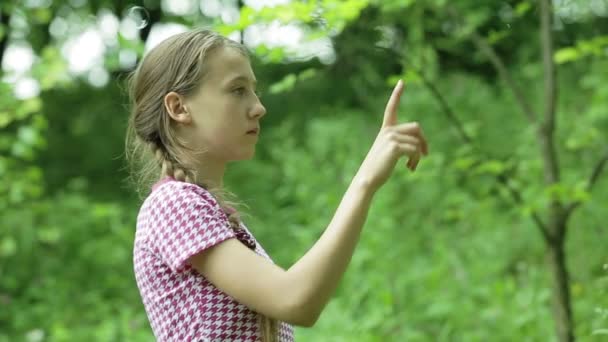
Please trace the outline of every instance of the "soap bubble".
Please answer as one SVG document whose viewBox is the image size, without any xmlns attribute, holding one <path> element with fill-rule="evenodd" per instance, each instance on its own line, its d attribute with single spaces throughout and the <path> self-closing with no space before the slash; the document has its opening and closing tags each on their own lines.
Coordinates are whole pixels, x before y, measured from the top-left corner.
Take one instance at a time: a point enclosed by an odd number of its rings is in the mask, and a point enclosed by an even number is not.
<svg viewBox="0 0 608 342">
<path fill-rule="evenodd" d="M 146 27 L 149 23 L 150 21 L 150 17 L 148 11 L 144 8 L 140 6 L 133 6 L 128 10 L 127 17 L 133 21 L 134 22 L 137 29 L 142 29 Z"/>
</svg>

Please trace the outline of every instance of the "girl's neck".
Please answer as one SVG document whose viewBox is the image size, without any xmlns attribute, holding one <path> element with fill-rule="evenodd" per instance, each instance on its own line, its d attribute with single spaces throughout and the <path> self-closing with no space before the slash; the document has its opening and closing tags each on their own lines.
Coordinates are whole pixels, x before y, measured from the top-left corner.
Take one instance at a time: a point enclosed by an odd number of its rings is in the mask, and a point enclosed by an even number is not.
<svg viewBox="0 0 608 342">
<path fill-rule="evenodd" d="M 222 161 L 207 159 L 201 162 L 197 167 L 196 183 L 205 185 L 217 189 L 223 189 L 223 179 L 225 172 L 226 167 L 226 163 Z"/>
<path fill-rule="evenodd" d="M 223 189 L 223 179 L 220 179 L 219 182 L 215 181 L 208 179 L 196 179 L 193 183 L 198 185 L 204 188 Z M 165 173 L 163 173 L 158 180 L 157 183 L 163 182 L 167 180 L 175 180 L 175 178 L 171 175 L 169 175 Z M 217 185 L 219 183 L 219 188 Z"/>
</svg>

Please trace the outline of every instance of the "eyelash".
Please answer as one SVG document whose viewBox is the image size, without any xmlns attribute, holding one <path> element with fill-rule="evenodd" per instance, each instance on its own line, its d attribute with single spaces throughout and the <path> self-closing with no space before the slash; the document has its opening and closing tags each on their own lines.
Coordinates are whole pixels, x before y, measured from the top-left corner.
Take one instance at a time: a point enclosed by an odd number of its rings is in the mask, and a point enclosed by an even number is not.
<svg viewBox="0 0 608 342">
<path fill-rule="evenodd" d="M 243 96 L 244 94 L 245 88 L 243 87 L 239 87 L 233 90 L 233 92 L 237 94 L 239 96 Z"/>
<path fill-rule="evenodd" d="M 238 96 L 243 96 L 246 89 L 245 87 L 239 87 L 233 90 Z M 259 99 L 262 95 L 261 91 L 257 90 L 254 90 L 255 95 L 256 95 Z"/>
</svg>

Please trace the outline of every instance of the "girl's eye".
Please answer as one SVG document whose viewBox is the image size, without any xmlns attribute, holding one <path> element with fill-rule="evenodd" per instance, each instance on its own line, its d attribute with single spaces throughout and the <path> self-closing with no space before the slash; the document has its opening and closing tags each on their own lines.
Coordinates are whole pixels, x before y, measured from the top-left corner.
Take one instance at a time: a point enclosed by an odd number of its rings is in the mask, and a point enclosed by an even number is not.
<svg viewBox="0 0 608 342">
<path fill-rule="evenodd" d="M 240 87 L 235 89 L 234 88 L 233 92 L 238 95 L 240 96 L 244 95 L 245 91 L 245 88 L 244 87 Z"/>
</svg>

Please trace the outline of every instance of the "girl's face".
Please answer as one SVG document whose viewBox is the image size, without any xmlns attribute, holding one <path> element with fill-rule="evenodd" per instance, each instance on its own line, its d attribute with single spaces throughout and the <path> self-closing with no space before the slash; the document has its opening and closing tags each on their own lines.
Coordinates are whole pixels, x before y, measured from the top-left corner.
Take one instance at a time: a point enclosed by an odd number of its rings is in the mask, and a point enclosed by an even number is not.
<svg viewBox="0 0 608 342">
<path fill-rule="evenodd" d="M 193 144 L 195 149 L 206 151 L 206 156 L 222 161 L 230 161 L 248 159 L 253 157 L 260 127 L 260 120 L 267 112 L 256 94 L 256 80 L 248 59 L 234 48 L 224 47 L 213 51 L 207 56 L 206 65 L 208 72 L 201 87 L 191 96 L 186 99 L 184 103 L 188 111 L 191 115 L 192 123 L 185 132 L 187 140 Z M 246 133 L 255 128 L 259 128 L 257 134 Z"/>
</svg>

